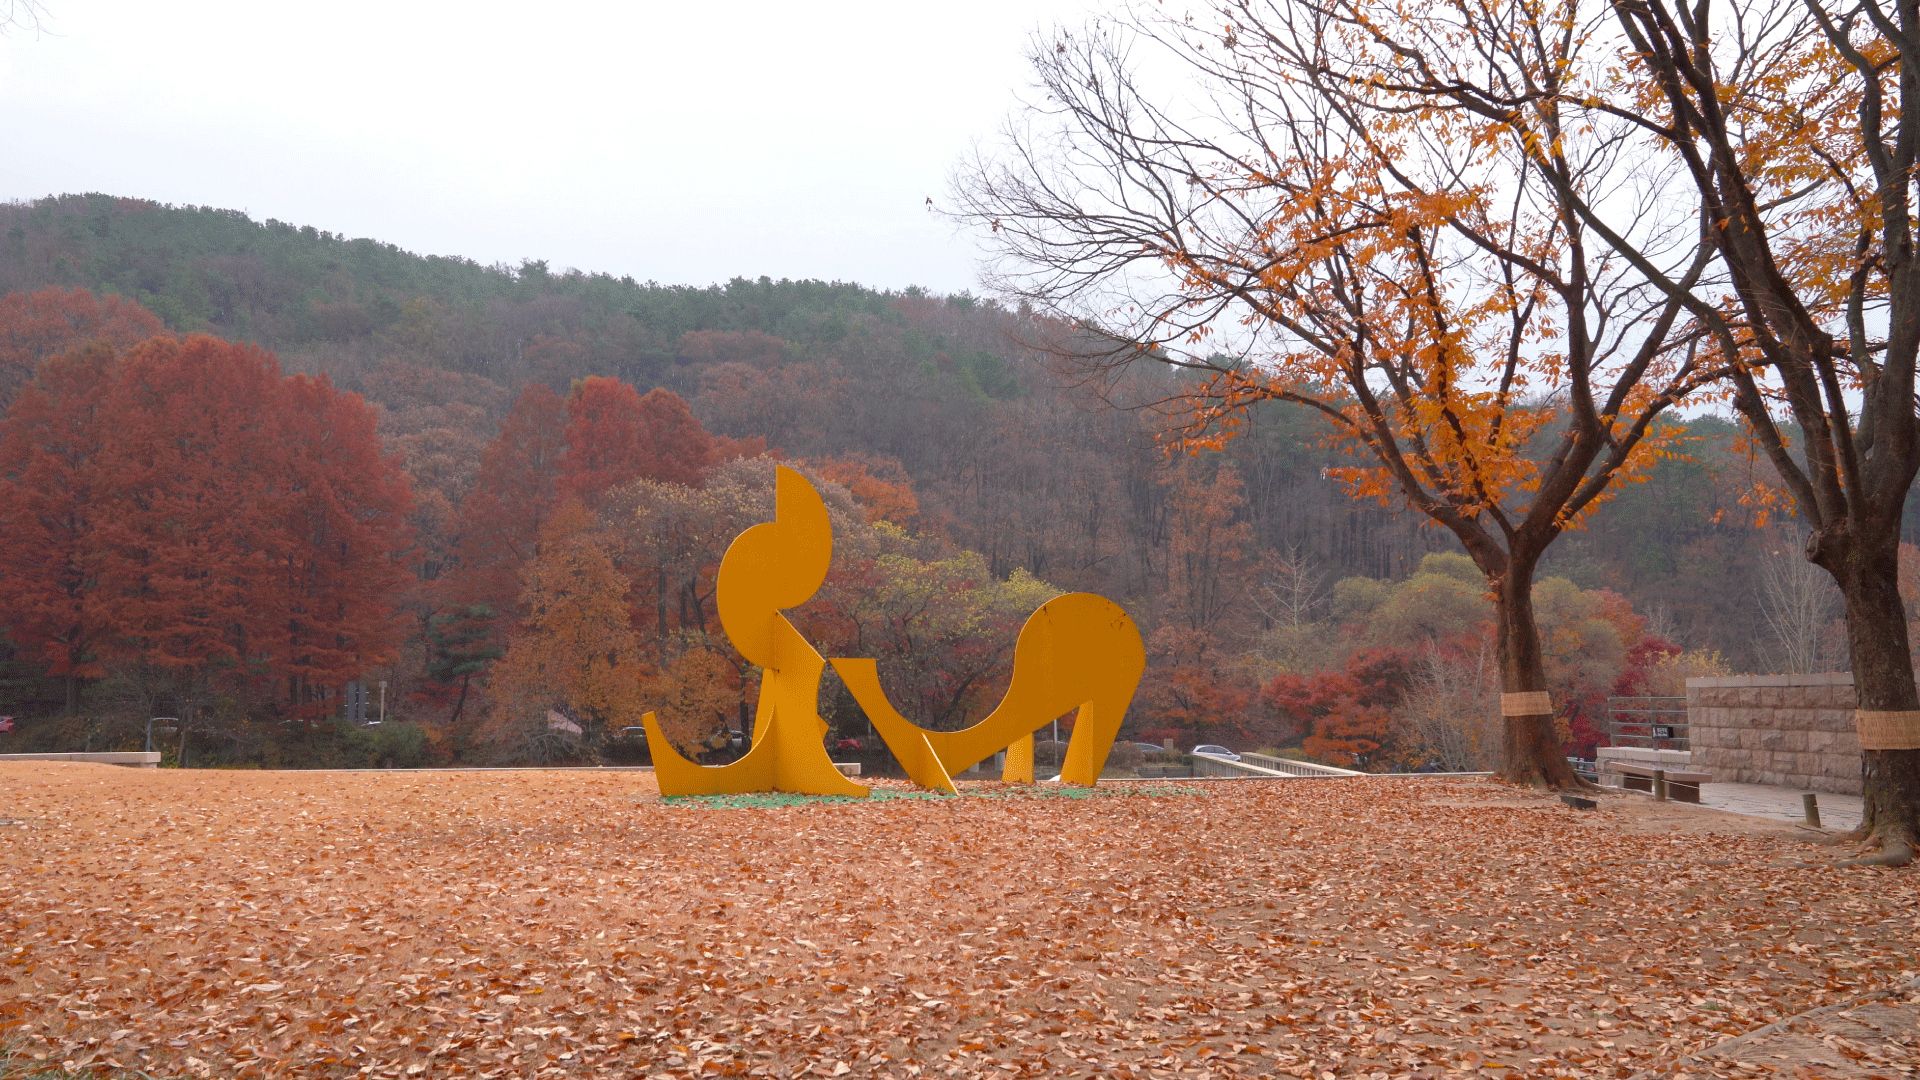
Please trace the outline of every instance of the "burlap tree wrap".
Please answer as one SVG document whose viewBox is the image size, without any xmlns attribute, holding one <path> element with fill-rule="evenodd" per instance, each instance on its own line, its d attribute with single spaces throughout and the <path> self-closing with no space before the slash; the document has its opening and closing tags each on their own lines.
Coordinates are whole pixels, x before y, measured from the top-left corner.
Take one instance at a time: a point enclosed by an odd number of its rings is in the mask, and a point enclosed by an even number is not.
<svg viewBox="0 0 1920 1080">
<path fill-rule="evenodd" d="M 1546 691 L 1532 691 L 1534 692 L 1506 693 L 1501 694 L 1501 713 L 1503 717 L 1512 717 L 1542 715 L 1551 715 L 1550 693 Z"/>
<path fill-rule="evenodd" d="M 1920 749 L 1920 711 L 1879 711 L 1857 710 L 1855 714 L 1855 725 L 1862 750 L 1897 750 Z"/>
</svg>

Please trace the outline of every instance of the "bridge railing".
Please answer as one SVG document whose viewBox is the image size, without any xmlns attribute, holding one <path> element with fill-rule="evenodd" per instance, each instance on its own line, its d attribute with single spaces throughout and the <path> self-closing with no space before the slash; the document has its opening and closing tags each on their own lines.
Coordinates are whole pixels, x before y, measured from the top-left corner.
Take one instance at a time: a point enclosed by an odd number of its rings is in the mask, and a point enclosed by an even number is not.
<svg viewBox="0 0 1920 1080">
<path fill-rule="evenodd" d="M 1236 776 L 1346 777 L 1366 775 L 1357 771 L 1256 753 L 1242 753 L 1240 761 L 1197 755 L 1193 756 L 1195 775 Z"/>
<path fill-rule="evenodd" d="M 157 751 L 135 751 L 131 752 L 81 752 L 0 754 L 0 762 L 13 761 L 60 761 L 100 763 L 134 767 L 157 768 L 163 755 Z"/>
</svg>

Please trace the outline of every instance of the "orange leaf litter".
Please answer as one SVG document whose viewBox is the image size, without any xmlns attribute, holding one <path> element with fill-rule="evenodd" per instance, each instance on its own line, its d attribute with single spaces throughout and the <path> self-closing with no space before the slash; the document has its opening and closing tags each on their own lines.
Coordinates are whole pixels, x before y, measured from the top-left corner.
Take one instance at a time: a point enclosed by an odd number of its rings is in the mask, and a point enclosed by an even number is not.
<svg viewBox="0 0 1920 1080">
<path fill-rule="evenodd" d="M 1668 1069 L 1682 1055 L 1790 1015 L 1911 980 L 1920 933 L 1920 873 L 1801 866 L 1831 857 L 1785 826 L 1613 796 L 1595 813 L 1477 780 L 1379 780 L 1112 786 L 1086 798 L 979 797 L 1007 790 L 981 783 L 968 796 L 740 809 L 661 801 L 648 773 L 551 771 L 386 773 L 144 771 L 81 764 L 0 764 L 0 1070 L 210 1077 L 877 1076 L 1624 1077 Z M 1914 1075 L 1914 1068 L 1825 1049 L 1828 1058 L 1694 1064 L 1694 1075 Z"/>
</svg>

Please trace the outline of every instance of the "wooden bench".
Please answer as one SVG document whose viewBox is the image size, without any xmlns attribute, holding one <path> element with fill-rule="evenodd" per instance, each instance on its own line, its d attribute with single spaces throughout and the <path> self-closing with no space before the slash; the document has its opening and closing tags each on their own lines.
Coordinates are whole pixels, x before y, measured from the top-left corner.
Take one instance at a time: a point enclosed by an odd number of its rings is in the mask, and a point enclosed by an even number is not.
<svg viewBox="0 0 1920 1080">
<path fill-rule="evenodd" d="M 1712 781 L 1712 773 L 1684 770 L 1665 770 L 1668 797 L 1673 800 L 1694 803 L 1700 803 L 1700 784 Z M 1620 775 L 1622 788 L 1652 792 L 1655 767 L 1616 759 L 1610 759 L 1606 762 L 1608 771 Z"/>
</svg>

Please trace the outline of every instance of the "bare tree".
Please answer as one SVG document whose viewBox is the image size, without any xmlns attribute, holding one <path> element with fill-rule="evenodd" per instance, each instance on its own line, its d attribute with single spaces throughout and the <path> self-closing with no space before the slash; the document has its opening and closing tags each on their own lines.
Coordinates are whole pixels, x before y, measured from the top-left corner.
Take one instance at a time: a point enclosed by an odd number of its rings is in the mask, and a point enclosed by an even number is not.
<svg viewBox="0 0 1920 1080">
<path fill-rule="evenodd" d="M 1778 538 L 1768 554 L 1760 559 L 1756 591 L 1774 643 L 1767 653 L 1775 668 L 1782 673 L 1802 674 L 1829 669 L 1832 658 L 1827 647 L 1828 631 L 1838 613 L 1840 596 L 1830 576 L 1801 556 L 1802 545 L 1789 537 Z"/>
<path fill-rule="evenodd" d="M 15 27 L 37 30 L 41 29 L 47 12 L 44 5 L 35 0 L 0 0 L 0 35 Z"/>
<path fill-rule="evenodd" d="M 1674 279 L 1695 284 L 1713 257 L 1698 229 L 1664 225 L 1613 123 L 1565 131 L 1559 157 L 1544 163 L 1458 123 L 1367 112 L 1328 66 L 1353 44 L 1335 20 L 1309 4 L 1225 1 L 1189 22 L 1147 11 L 1041 40 L 1030 54 L 1042 94 L 1010 127 L 1000 153 L 976 159 L 955 181 L 956 217 L 977 225 L 999 255 L 987 279 L 996 290 L 1081 326 L 1096 346 L 1078 358 L 1090 376 L 1158 361 L 1186 374 L 1164 406 L 1171 438 L 1191 446 L 1219 446 L 1259 401 L 1286 401 L 1318 412 L 1363 465 L 1336 470 L 1356 496 L 1404 502 L 1455 534 L 1474 561 L 1495 600 L 1505 733 L 1499 775 L 1513 783 L 1579 788 L 1556 736 L 1531 596 L 1537 566 L 1550 544 L 1607 496 L 1612 481 L 1646 467 L 1661 440 L 1663 411 L 1716 375 L 1676 324 L 1684 307 L 1592 242 L 1561 190 L 1600 191 L 1641 210 L 1648 227 L 1634 234 Z M 1539 40 L 1539 66 L 1564 64 L 1577 42 Z M 1177 71 L 1178 81 L 1157 87 L 1142 72 Z"/>
<path fill-rule="evenodd" d="M 1412 726 L 1434 764 L 1446 772 L 1487 770 L 1498 758 L 1500 733 L 1492 718 L 1497 712 L 1497 671 L 1485 646 L 1476 654 L 1455 654 L 1432 648 L 1423 654 L 1417 685 L 1400 706 L 1401 718 Z"/>
<path fill-rule="evenodd" d="M 1268 569 L 1250 588 L 1252 602 L 1265 620 L 1277 627 L 1293 631 L 1301 630 L 1313 622 L 1315 613 L 1325 604 L 1324 586 L 1326 575 L 1295 547 L 1270 559 Z"/>
</svg>

